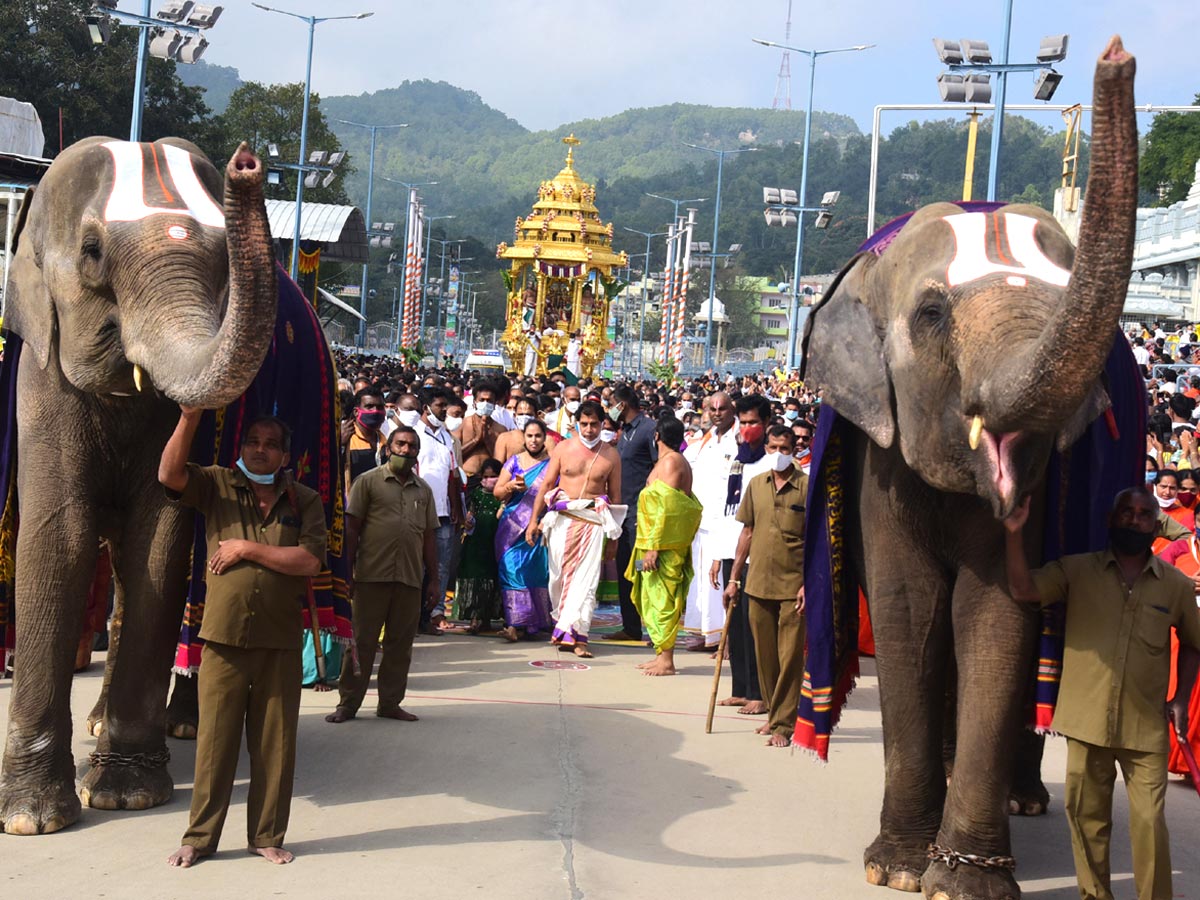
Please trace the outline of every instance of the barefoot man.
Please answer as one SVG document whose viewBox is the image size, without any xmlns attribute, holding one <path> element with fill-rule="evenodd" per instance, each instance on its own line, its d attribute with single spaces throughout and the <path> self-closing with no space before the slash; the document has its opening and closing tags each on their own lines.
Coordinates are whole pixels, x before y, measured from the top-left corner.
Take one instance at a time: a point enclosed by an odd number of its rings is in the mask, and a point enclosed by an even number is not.
<svg viewBox="0 0 1200 900">
<path fill-rule="evenodd" d="M 631 585 L 631 598 L 654 645 L 656 660 L 638 665 L 646 676 L 676 675 L 673 654 L 680 622 L 693 573 L 691 545 L 699 526 L 703 508 L 692 493 L 692 471 L 679 450 L 684 437 L 684 425 L 676 418 L 670 415 L 657 420 L 655 437 L 659 459 L 648 475 L 645 488 L 638 497 L 637 528 L 634 552 L 625 574 Z"/>
<path fill-rule="evenodd" d="M 320 497 L 314 490 L 296 483 L 283 467 L 289 460 L 291 428 L 273 415 L 254 420 L 246 431 L 236 468 L 200 467 L 187 462 L 203 410 L 183 407 L 178 425 L 160 457 L 159 479 L 173 499 L 204 514 L 207 550 L 205 615 L 200 636 L 205 642 L 198 678 L 199 715 L 190 821 L 179 849 L 167 859 L 171 866 L 187 867 L 216 851 L 234 785 L 243 730 L 251 760 L 248 799 L 248 850 L 278 864 L 292 862 L 293 855 L 282 846 L 290 814 L 302 673 L 302 610 L 309 588 L 309 578 L 318 574 L 325 560 L 326 528 Z"/>
<path fill-rule="evenodd" d="M 526 532 L 526 540 L 532 547 L 544 531 L 547 543 L 550 576 L 549 587 L 556 620 L 551 643 L 571 648 L 578 657 L 589 658 L 588 639 L 603 558 L 614 559 L 626 506 L 609 504 L 609 498 L 620 498 L 620 461 L 616 450 L 599 439 L 604 411 L 595 401 L 582 403 L 577 413 L 577 436 L 560 443 L 554 450 Z"/>
</svg>

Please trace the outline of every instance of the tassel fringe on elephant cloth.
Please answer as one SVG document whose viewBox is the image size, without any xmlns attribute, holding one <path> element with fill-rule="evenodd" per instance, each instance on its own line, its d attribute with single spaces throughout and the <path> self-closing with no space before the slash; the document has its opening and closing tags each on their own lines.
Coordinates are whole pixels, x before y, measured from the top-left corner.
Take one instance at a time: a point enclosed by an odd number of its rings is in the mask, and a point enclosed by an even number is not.
<svg viewBox="0 0 1200 900">
<path fill-rule="evenodd" d="M 290 460 L 295 480 L 317 491 L 323 504 L 328 532 L 328 567 L 310 581 L 311 603 L 303 609 L 305 660 L 313 655 L 310 607 L 315 606 L 319 630 L 343 647 L 352 643 L 351 610 L 346 591 L 346 565 L 343 556 L 344 529 L 343 492 L 338 426 L 339 416 L 334 362 L 314 309 L 282 268 L 277 267 L 278 309 L 274 337 L 260 371 L 243 396 L 225 409 L 205 414 L 193 444 L 192 461 L 202 465 L 234 465 L 246 429 L 259 414 L 279 415 L 292 429 Z M 186 610 L 175 660 L 175 672 L 193 674 L 199 667 L 203 642 L 198 636 L 204 611 L 206 553 L 203 517 L 197 514 Z"/>
<path fill-rule="evenodd" d="M 861 586 L 847 552 L 844 531 L 849 466 L 845 443 L 853 426 L 828 407 L 821 408 L 813 447 L 806 517 L 805 580 L 807 635 L 805 670 L 793 743 L 827 762 L 830 737 L 858 675 L 859 593 Z M 1113 406 L 1094 421 L 1068 450 L 1051 456 L 1046 478 L 1047 496 L 1043 559 L 1048 562 L 1064 555 L 1104 549 L 1108 541 L 1106 521 L 1113 499 L 1120 490 L 1143 483 L 1145 426 L 1144 383 L 1126 340 L 1116 333 L 1103 376 Z M 1030 673 L 1029 725 L 1040 732 L 1050 731 L 1063 665 L 1063 607 L 1043 610 L 1036 671 Z M 909 217 L 904 215 L 884 227 L 859 249 L 881 255 Z M 997 204 L 966 202 L 957 204 L 971 212 L 995 210 Z"/>
<path fill-rule="evenodd" d="M 555 620 L 552 640 L 566 646 L 587 643 L 591 622 L 597 603 L 597 592 L 601 574 L 605 539 L 614 540 L 619 538 L 627 507 L 623 505 L 609 505 L 605 498 L 566 500 L 556 488 L 546 499 L 551 509 L 543 518 L 541 525 L 546 538 L 549 559 L 549 585 Z"/>
</svg>

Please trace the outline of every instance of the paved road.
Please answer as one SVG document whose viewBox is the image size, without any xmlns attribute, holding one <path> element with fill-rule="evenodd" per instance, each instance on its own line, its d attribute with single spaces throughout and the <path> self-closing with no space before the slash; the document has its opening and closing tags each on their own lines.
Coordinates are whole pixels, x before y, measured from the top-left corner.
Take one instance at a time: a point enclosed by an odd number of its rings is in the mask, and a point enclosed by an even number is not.
<svg viewBox="0 0 1200 900">
<path fill-rule="evenodd" d="M 412 725 L 368 717 L 335 727 L 322 721 L 335 695 L 304 692 L 297 781 L 288 846 L 299 855 L 295 864 L 279 868 L 244 853 L 246 769 L 240 774 L 221 852 L 190 871 L 170 870 L 164 863 L 187 823 L 194 744 L 171 740 L 177 791 L 169 805 L 138 814 L 85 810 L 82 822 L 59 834 L 35 839 L 0 835 L 0 896 L 174 898 L 267 897 L 411 896 L 431 900 L 468 897 L 581 900 L 669 895 L 698 898 L 760 898 L 766 896 L 881 900 L 899 896 L 864 884 L 860 856 L 877 829 L 882 770 L 877 685 L 870 660 L 834 741 L 830 766 L 820 767 L 801 754 L 765 748 L 751 730 L 758 721 L 723 713 L 707 737 L 702 722 L 713 665 L 706 655 L 683 654 L 680 677 L 650 680 L 632 668 L 648 651 L 602 646 L 586 672 L 532 668 L 529 662 L 559 658 L 547 645 L 462 637 L 420 638 L 406 706 L 422 717 Z M 1065 747 L 1058 739 L 1049 743 L 1045 769 L 1053 799 L 1049 817 L 1014 821 L 1015 848 L 1024 895 L 1042 900 L 1074 900 L 1076 893 L 1061 805 Z M 1178 782 L 1169 791 L 1169 815 L 1175 851 L 1175 897 L 1200 898 L 1200 798 Z M 83 761 L 94 743 L 82 734 L 82 722 L 100 686 L 99 662 L 74 682 L 75 756 Z M 1123 799 L 1118 812 L 1113 863 L 1119 896 L 1133 896 Z M 9 682 L 0 682 L 0 727 L 6 727 Z"/>
</svg>

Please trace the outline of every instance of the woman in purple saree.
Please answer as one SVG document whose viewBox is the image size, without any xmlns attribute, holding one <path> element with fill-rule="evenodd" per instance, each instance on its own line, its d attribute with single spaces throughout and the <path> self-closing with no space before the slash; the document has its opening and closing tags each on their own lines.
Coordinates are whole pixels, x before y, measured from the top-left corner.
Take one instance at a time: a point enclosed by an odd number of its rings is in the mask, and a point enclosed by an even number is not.
<svg viewBox="0 0 1200 900">
<path fill-rule="evenodd" d="M 551 628 L 548 559 L 545 545 L 541 541 L 531 548 L 525 538 L 535 499 L 548 466 L 549 455 L 546 449 L 546 427 L 539 419 L 526 423 L 523 433 L 524 449 L 505 463 L 494 493 L 504 504 L 500 517 L 495 543 L 506 628 L 501 632 L 508 641 L 518 641 L 522 629 L 528 636 Z"/>
</svg>

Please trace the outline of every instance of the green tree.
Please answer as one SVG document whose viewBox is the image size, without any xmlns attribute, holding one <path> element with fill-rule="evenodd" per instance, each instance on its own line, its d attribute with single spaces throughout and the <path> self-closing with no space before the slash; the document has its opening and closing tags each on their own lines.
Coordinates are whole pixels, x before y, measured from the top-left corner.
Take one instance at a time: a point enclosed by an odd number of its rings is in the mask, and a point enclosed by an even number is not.
<svg viewBox="0 0 1200 900">
<path fill-rule="evenodd" d="M 1200 114 L 1168 112 L 1156 116 L 1143 142 L 1143 151 L 1139 163 L 1139 185 L 1143 203 L 1149 205 L 1166 206 L 1184 199 L 1195 176 L 1195 166 L 1200 157 Z M 1193 98 L 1193 104 L 1200 105 L 1200 92 Z"/>
<path fill-rule="evenodd" d="M 92 45 L 84 19 L 92 4 L 87 0 L 5 0 L 0 5 L 0 94 L 33 104 L 42 120 L 46 140 L 45 155 L 54 157 L 60 149 L 60 116 L 63 147 L 92 135 L 128 136 L 132 111 L 138 28 L 114 27 L 109 43 Z M 200 89 L 185 86 L 177 76 L 175 62 L 153 58 L 148 59 L 142 137 L 145 141 L 176 135 L 204 146 L 210 142 L 212 119 Z"/>
<path fill-rule="evenodd" d="M 217 145 L 208 149 L 215 158 L 227 158 L 241 141 L 246 141 L 259 156 L 270 163 L 267 152 L 268 144 L 276 144 L 281 162 L 294 163 L 299 159 L 300 136 L 303 113 L 304 87 L 303 83 L 267 85 L 257 82 L 246 82 L 233 92 L 216 130 Z M 343 146 L 330 129 L 318 95 L 313 92 L 310 102 L 307 135 L 307 147 L 310 153 L 314 150 L 339 151 Z M 305 199 L 315 203 L 349 204 L 343 179 L 355 171 L 348 159 L 336 170 L 337 176 L 329 187 L 305 188 Z M 281 184 L 267 187 L 267 196 L 276 199 L 294 198 L 296 171 L 284 170 Z"/>
</svg>

